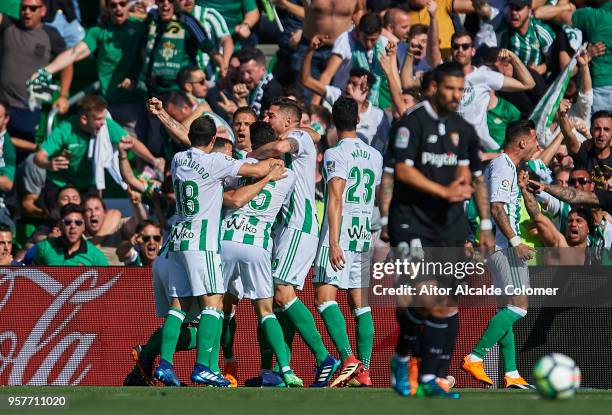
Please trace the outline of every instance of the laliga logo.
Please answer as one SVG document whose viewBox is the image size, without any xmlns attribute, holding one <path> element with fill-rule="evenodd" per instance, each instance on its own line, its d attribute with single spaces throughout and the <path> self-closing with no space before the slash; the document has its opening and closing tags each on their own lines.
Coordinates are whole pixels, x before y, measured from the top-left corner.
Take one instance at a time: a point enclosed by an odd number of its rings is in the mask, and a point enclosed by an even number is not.
<svg viewBox="0 0 612 415">
<path fill-rule="evenodd" d="M 28 279 L 36 284 L 54 298 L 52 302 L 36 322 L 20 350 L 16 350 L 19 336 L 13 331 L 8 330 L 0 333 L 0 350 L 8 350 L 6 356 L 0 352 L 0 375 L 12 366 L 7 385 L 29 385 L 78 385 L 91 369 L 91 364 L 87 364 L 80 374 L 79 372 L 73 382 L 69 381 L 75 376 L 75 372 L 84 358 L 96 337 L 94 333 L 65 332 L 64 330 L 85 304 L 105 294 L 120 279 L 121 273 L 102 285 L 97 286 L 98 274 L 95 270 L 84 272 L 65 287 L 51 276 L 37 269 L 3 269 L 0 278 L 0 292 L 5 291 L 4 297 L 0 299 L 0 312 L 11 298 L 16 280 L 18 278 Z M 40 365 L 29 381 L 24 381 L 23 377 L 31 359 L 53 341 L 57 343 Z M 74 349 L 71 356 L 67 357 L 65 365 L 53 381 L 48 378 L 60 359 L 68 349 Z M 64 306 L 70 309 L 69 314 L 54 328 L 49 326 Z"/>
</svg>

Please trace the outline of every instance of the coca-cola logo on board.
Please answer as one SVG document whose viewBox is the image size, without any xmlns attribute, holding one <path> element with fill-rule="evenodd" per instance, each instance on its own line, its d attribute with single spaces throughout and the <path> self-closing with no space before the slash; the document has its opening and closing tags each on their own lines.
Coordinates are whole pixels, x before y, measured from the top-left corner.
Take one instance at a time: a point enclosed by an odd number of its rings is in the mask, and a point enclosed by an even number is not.
<svg viewBox="0 0 612 415">
<path fill-rule="evenodd" d="M 88 269 L 84 272 L 77 274 L 74 278 L 63 278 L 68 282 L 64 283 L 39 268 L 1 268 L 0 273 L 0 341 L 0 378 L 5 379 L 2 383 L 10 385 L 79 385 L 92 368 L 86 357 L 98 333 L 71 330 L 71 322 L 83 307 L 105 295 L 121 277 L 121 272 L 109 278 L 101 278 L 97 269 Z M 40 309 L 42 303 L 43 310 L 29 328 L 11 327 L 11 322 L 15 323 L 15 311 L 25 317 L 30 317 L 32 308 Z M 69 268 L 58 268 L 58 272 L 65 274 Z M 10 313 L 5 310 L 10 307 Z M 16 289 L 18 283 L 20 288 Z"/>
</svg>

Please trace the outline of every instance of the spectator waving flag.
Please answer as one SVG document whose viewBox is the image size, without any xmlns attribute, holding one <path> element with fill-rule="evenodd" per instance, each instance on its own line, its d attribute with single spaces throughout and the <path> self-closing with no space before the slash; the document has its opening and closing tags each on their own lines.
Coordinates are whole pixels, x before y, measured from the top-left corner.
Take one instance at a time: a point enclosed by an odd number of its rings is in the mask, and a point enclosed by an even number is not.
<svg viewBox="0 0 612 415">
<path fill-rule="evenodd" d="M 0 13 L 5 14 L 14 18 L 20 18 L 20 10 L 21 0 L 2 0 L 0 3 Z"/>
<path fill-rule="evenodd" d="M 577 51 L 564 69 L 550 86 L 533 111 L 529 118 L 536 124 L 536 130 L 538 139 L 541 146 L 547 146 L 553 135 L 546 133 L 552 123 L 561 101 L 564 95 L 573 70 L 577 62 L 577 58 L 586 48 L 587 44 L 585 42 Z"/>
</svg>

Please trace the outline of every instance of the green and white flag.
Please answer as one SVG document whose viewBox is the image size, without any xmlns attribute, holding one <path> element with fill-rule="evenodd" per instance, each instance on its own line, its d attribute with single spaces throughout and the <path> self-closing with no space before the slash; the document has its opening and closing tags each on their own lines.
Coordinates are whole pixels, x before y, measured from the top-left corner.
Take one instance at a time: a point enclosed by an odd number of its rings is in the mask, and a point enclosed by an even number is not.
<svg viewBox="0 0 612 415">
<path fill-rule="evenodd" d="M 548 131 L 565 93 L 569 81 L 573 70 L 577 62 L 577 58 L 586 48 L 587 44 L 585 42 L 577 51 L 561 73 L 549 87 L 544 95 L 539 102 L 529 118 L 536 124 L 536 131 L 539 142 L 542 147 L 547 146 L 553 137 Z"/>
<path fill-rule="evenodd" d="M 7 15 L 14 18 L 19 19 L 20 17 L 20 12 L 21 0 L 0 0 L 0 13 Z"/>
</svg>

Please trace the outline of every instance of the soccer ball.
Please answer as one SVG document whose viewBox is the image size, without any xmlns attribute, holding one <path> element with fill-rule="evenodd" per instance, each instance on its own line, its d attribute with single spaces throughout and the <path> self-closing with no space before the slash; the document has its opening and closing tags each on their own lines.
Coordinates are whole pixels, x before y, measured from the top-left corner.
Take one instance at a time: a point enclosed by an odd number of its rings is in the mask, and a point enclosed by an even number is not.
<svg viewBox="0 0 612 415">
<path fill-rule="evenodd" d="M 567 399 L 573 396 L 580 385 L 581 377 L 580 369 L 576 365 L 573 359 L 565 355 L 558 353 L 553 353 L 543 357 L 536 362 L 533 372 L 537 391 L 545 398 L 552 399 Z"/>
</svg>

